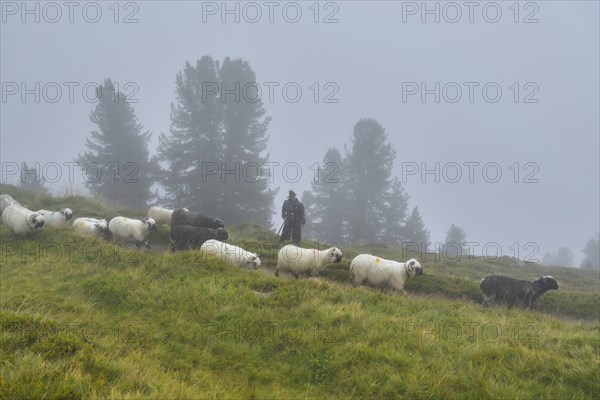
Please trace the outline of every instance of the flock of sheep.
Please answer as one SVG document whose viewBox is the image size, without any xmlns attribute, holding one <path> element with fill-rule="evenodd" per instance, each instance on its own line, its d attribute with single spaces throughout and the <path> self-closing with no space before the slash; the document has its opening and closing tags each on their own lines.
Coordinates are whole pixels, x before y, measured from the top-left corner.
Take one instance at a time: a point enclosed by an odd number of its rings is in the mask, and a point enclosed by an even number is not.
<svg viewBox="0 0 600 400">
<path fill-rule="evenodd" d="M 261 266 L 261 260 L 257 254 L 224 242 L 228 237 L 223 221 L 184 209 L 171 210 L 153 205 L 148 212 L 148 216 L 140 220 L 119 216 L 108 221 L 85 217 L 76 218 L 70 224 L 75 232 L 86 235 L 90 235 L 123 243 L 133 243 L 137 246 L 143 245 L 149 248 L 148 237 L 151 231 L 156 230 L 157 223 L 170 225 L 171 251 L 198 249 L 203 253 L 217 257 L 230 264 L 238 267 L 255 269 Z M 353 259 L 350 265 L 350 271 L 354 277 L 354 283 L 359 285 L 364 283 L 383 289 L 389 289 L 405 293 L 404 288 L 405 281 L 410 277 L 421 275 L 424 271 L 421 265 L 415 258 L 404 262 L 389 260 L 368 254 L 360 254 Z M 480 288 L 485 306 L 500 304 L 511 306 L 530 307 L 537 298 L 547 291 L 558 289 L 558 284 L 552 276 L 545 276 L 532 282 L 492 274 L 481 281 Z M 31 237 L 36 230 L 45 226 L 66 227 L 73 216 L 72 210 L 68 208 L 58 211 L 41 210 L 34 212 L 20 204 L 8 195 L 0 195 L 0 219 L 15 235 Z M 322 250 L 303 248 L 293 245 L 287 245 L 279 249 L 275 275 L 285 271 L 297 277 L 301 275 L 315 276 L 325 269 L 327 264 L 340 262 L 342 258 L 342 251 L 336 247 Z"/>
</svg>

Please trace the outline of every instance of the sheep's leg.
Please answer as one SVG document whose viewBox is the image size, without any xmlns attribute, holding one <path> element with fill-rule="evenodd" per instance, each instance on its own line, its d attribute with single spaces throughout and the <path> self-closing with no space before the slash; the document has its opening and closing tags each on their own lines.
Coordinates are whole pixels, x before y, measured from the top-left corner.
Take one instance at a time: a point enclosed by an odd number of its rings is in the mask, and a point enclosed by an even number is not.
<svg viewBox="0 0 600 400">
<path fill-rule="evenodd" d="M 482 294 L 482 305 L 484 308 L 488 308 L 489 306 L 489 304 L 487 300 L 486 296 L 483 296 Z"/>
<path fill-rule="evenodd" d="M 493 303 L 494 298 L 491 297 L 486 295 L 482 294 L 483 302 L 482 304 L 484 308 L 486 308 L 490 307 Z"/>
</svg>

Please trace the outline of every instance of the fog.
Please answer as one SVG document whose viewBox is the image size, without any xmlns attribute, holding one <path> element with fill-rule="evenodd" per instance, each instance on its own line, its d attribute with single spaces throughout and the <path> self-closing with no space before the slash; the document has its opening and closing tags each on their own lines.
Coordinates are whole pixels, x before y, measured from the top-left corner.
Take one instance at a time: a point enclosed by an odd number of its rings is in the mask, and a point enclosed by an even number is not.
<svg viewBox="0 0 600 400">
<path fill-rule="evenodd" d="M 154 155 L 160 133 L 170 131 L 170 104 L 175 102 L 175 74 L 206 54 L 219 61 L 227 57 L 247 60 L 257 76 L 264 105 L 270 118 L 268 152 L 275 165 L 273 188 L 281 188 L 275 201 L 275 214 L 291 188 L 298 193 L 310 188 L 315 163 L 321 163 L 326 150 L 333 145 L 344 153 L 344 145 L 349 146 L 353 127 L 360 118 L 374 118 L 384 127 L 397 152 L 394 171 L 410 196 L 409 207 L 418 206 L 433 243 L 442 242 L 451 223 L 463 227 L 478 256 L 487 243 L 497 243 L 505 255 L 534 260 L 565 245 L 574 252 L 576 266 L 582 261 L 584 244 L 599 230 L 599 86 L 599 3 L 586 1 L 521 3 L 499 2 L 446 3 L 346 1 L 336 2 L 144 2 L 102 2 L 42 3 L 2 2 L 1 59 L 2 102 L 0 119 L 2 182 L 17 183 L 13 167 L 24 161 L 54 175 L 55 164 L 59 164 L 61 176 L 48 186 L 57 194 L 69 184 L 84 191 L 80 171 L 69 177 L 69 163 L 85 150 L 86 139 L 96 127 L 88 118 L 95 105 L 91 92 L 108 77 L 129 96 L 140 123 L 153 133 L 149 151 Z"/>
</svg>

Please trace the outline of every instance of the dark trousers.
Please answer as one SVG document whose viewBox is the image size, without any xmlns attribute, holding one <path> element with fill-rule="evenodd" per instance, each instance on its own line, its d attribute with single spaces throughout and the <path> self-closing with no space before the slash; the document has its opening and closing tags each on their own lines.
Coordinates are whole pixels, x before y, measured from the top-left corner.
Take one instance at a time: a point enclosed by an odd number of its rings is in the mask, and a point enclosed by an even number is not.
<svg viewBox="0 0 600 400">
<path fill-rule="evenodd" d="M 290 239 L 290 233 L 291 235 L 292 242 L 299 243 L 301 239 L 301 224 L 293 222 L 289 220 L 286 220 L 283 227 L 282 233 L 280 238 L 280 242 Z"/>
</svg>

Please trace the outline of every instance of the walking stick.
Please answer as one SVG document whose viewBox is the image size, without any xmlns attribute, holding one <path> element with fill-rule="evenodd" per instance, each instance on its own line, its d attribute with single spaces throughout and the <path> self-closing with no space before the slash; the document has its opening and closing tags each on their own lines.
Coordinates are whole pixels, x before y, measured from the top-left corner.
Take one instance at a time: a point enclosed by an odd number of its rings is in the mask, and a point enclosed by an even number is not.
<svg viewBox="0 0 600 400">
<path fill-rule="evenodd" d="M 277 231 L 277 236 L 279 236 L 286 221 L 285 219 L 284 221 L 279 229 L 278 233 Z"/>
</svg>

